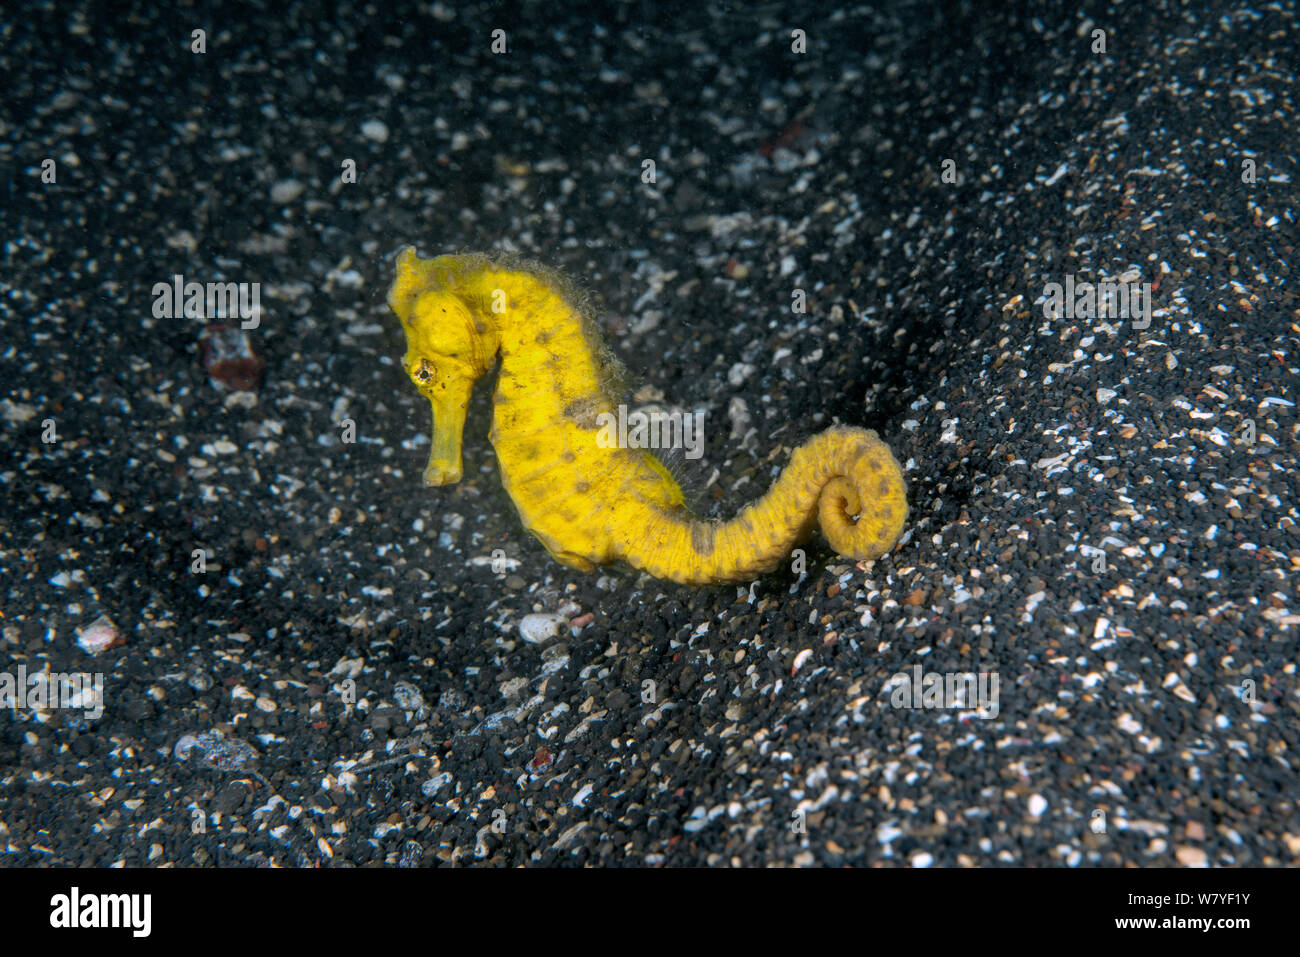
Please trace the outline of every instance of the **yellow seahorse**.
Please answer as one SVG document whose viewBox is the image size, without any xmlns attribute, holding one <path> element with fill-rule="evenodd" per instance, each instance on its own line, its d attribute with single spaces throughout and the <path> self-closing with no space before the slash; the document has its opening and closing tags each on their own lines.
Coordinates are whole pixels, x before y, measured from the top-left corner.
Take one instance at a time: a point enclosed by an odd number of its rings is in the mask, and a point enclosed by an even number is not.
<svg viewBox="0 0 1300 957">
<path fill-rule="evenodd" d="M 409 245 L 401 250 L 387 302 L 402 322 L 408 344 L 403 367 L 433 410 L 432 447 L 423 481 L 437 487 L 461 480 L 463 427 L 473 384 L 501 357 L 490 436 L 499 460 L 502 479 L 524 525 L 560 563 L 585 571 L 621 561 L 663 579 L 694 585 L 750 580 L 775 569 L 819 525 L 834 550 L 851 559 L 874 559 L 890 550 L 901 534 L 908 512 L 904 474 L 887 447 L 873 431 L 837 426 L 815 436 L 793 451 L 789 465 L 764 496 L 726 523 L 697 518 L 686 508 L 682 490 L 662 462 L 647 449 L 609 447 L 599 440 L 603 413 L 613 414 L 621 396 L 621 367 L 604 347 L 583 296 L 562 276 L 537 264 L 503 255 L 467 254 L 421 259 Z"/>
</svg>

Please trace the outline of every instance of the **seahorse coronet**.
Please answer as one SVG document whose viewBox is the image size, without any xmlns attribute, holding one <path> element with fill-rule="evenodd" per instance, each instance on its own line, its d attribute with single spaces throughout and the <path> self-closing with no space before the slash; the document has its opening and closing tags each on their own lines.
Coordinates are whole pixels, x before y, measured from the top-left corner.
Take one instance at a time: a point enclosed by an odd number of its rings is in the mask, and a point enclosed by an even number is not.
<svg viewBox="0 0 1300 957">
<path fill-rule="evenodd" d="M 521 522 L 561 564 L 588 572 L 620 561 L 664 579 L 696 585 L 748 580 L 776 569 L 818 526 L 837 553 L 860 561 L 886 555 L 900 537 L 908 514 L 904 472 L 875 431 L 838 425 L 813 436 L 793 451 L 788 465 L 765 494 L 727 522 L 692 516 L 671 470 L 648 449 L 619 447 L 600 440 L 602 415 L 612 415 L 623 392 L 623 367 L 603 343 L 585 293 L 559 272 L 510 254 L 462 253 L 424 259 L 409 245 L 399 251 L 388 302 L 407 334 L 403 370 L 431 404 L 433 415 L 430 458 L 423 477 L 427 485 L 450 485 L 462 478 L 462 434 L 473 384 L 500 358 L 490 438 L 499 458 L 503 485 L 518 510 Z"/>
</svg>

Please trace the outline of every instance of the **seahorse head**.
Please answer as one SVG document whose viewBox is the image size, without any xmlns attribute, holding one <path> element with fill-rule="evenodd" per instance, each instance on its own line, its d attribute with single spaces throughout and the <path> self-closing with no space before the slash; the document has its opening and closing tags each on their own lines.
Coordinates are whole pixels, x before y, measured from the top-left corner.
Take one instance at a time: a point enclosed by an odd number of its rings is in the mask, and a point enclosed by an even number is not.
<svg viewBox="0 0 1300 957">
<path fill-rule="evenodd" d="M 443 256 L 425 260 L 419 258 L 414 247 L 406 246 L 398 255 L 396 277 L 388 295 L 388 303 L 402 322 L 408 344 L 402 366 L 418 389 L 431 403 L 433 415 L 431 455 L 423 477 L 426 485 L 456 484 L 462 477 L 462 437 L 465 417 L 474 382 L 489 369 L 500 346 L 499 335 L 481 311 L 471 307 L 472 295 L 460 282 L 473 265 L 466 256 Z"/>
</svg>

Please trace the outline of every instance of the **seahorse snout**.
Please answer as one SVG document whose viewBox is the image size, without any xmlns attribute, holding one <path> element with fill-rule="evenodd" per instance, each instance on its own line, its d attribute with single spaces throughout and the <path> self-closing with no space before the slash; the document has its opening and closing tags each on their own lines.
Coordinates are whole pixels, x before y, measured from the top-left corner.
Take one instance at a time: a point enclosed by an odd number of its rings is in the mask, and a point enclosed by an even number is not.
<svg viewBox="0 0 1300 957">
<path fill-rule="evenodd" d="M 462 453 L 462 442 L 464 422 L 473 384 L 472 380 L 457 380 L 443 383 L 435 394 L 426 393 L 430 399 L 433 417 L 431 436 L 431 454 L 422 478 L 426 486 L 441 486 L 458 483 L 463 476 Z"/>
</svg>

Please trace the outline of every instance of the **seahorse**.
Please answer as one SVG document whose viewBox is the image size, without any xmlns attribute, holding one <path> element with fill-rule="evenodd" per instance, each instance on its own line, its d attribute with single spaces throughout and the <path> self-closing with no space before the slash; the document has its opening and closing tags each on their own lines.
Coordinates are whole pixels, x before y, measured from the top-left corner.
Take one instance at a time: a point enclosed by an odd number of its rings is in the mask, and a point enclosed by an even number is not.
<svg viewBox="0 0 1300 957">
<path fill-rule="evenodd" d="M 895 546 L 909 514 L 903 470 L 874 431 L 842 426 L 829 428 L 794 449 L 788 465 L 766 494 L 725 523 L 698 517 L 687 508 L 682 489 L 662 460 L 646 448 L 618 448 L 599 440 L 605 413 L 613 415 L 622 393 L 622 366 L 604 345 L 585 297 L 566 277 L 535 262 L 501 254 L 470 253 L 423 259 L 408 245 L 399 252 L 388 302 L 406 332 L 405 372 L 433 408 L 431 451 L 423 476 L 426 486 L 444 486 L 461 481 L 464 421 L 473 386 L 501 357 L 489 436 L 498 457 L 502 481 L 524 525 L 562 565 L 585 571 L 622 562 L 660 578 L 694 586 L 753 580 L 774 570 L 819 527 L 836 553 L 859 561 L 878 558 Z"/>
</svg>

